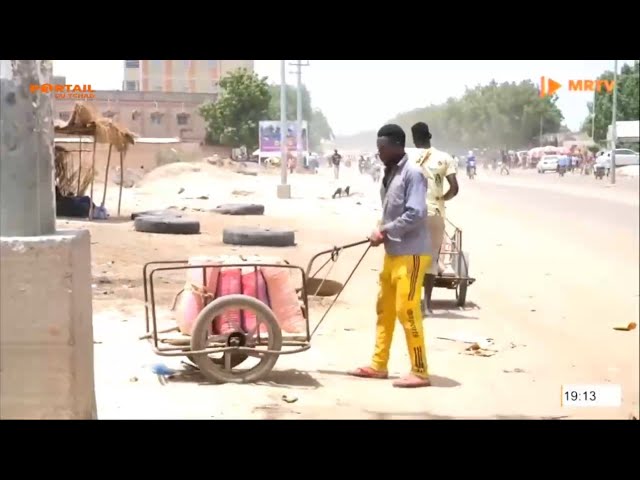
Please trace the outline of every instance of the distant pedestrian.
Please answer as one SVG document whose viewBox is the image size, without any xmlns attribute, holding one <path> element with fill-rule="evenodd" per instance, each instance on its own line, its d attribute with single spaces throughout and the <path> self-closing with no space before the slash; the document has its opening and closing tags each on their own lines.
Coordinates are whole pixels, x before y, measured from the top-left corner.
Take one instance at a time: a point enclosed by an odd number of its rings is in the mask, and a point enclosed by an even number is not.
<svg viewBox="0 0 640 480">
<path fill-rule="evenodd" d="M 335 179 L 337 180 L 339 179 L 339 175 L 340 165 L 342 160 L 342 156 L 339 154 L 337 148 L 335 151 L 334 149 L 334 154 L 332 155 L 331 160 L 333 166 Z"/>
</svg>

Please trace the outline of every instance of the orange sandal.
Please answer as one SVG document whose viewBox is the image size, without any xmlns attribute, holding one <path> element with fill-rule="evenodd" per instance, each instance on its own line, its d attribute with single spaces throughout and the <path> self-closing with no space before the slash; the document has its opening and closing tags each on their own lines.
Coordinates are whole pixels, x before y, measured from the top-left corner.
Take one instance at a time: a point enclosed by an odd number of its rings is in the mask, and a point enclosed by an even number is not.
<svg viewBox="0 0 640 480">
<path fill-rule="evenodd" d="M 347 373 L 350 375 L 362 378 L 379 379 L 388 379 L 388 372 L 380 371 L 374 369 L 370 367 L 361 367 Z"/>
<path fill-rule="evenodd" d="M 393 386 L 397 388 L 414 388 L 427 387 L 431 386 L 431 382 L 428 378 L 424 378 L 413 374 L 411 374 L 393 382 Z"/>
</svg>

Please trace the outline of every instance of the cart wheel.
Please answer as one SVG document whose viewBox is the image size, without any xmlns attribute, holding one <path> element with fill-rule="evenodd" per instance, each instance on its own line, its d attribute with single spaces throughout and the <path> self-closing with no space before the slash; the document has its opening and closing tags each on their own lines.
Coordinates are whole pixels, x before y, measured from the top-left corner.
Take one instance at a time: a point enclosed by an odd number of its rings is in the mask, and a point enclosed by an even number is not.
<svg viewBox="0 0 640 480">
<path fill-rule="evenodd" d="M 469 256 L 468 252 L 462 252 L 461 260 L 459 266 L 458 276 L 466 279 L 460 281 L 456 289 L 456 304 L 460 307 L 464 307 L 466 303 L 466 299 L 468 284 L 467 277 L 468 279 L 469 265 Z"/>
<path fill-rule="evenodd" d="M 248 355 L 244 353 L 230 353 L 230 364 L 231 368 L 235 368 L 247 359 Z M 220 366 L 224 366 L 224 358 L 213 358 L 209 357 L 210 361 Z M 196 359 L 194 355 L 187 355 L 187 357 L 193 364 L 197 365 Z"/>
<path fill-rule="evenodd" d="M 271 309 L 258 299 L 244 295 L 235 294 L 220 297 L 205 307 L 199 315 L 192 333 L 191 344 L 191 350 L 203 350 L 209 346 L 209 328 L 215 317 L 231 308 L 251 311 L 256 314 L 258 325 L 264 325 L 267 330 L 266 334 L 261 333 L 259 338 L 255 332 L 245 335 L 240 334 L 245 345 L 253 348 L 253 352 L 225 352 L 221 361 L 215 361 L 206 354 L 192 354 L 188 357 L 193 360 L 207 379 L 216 383 L 250 383 L 258 381 L 270 372 L 277 362 L 278 355 L 264 352 L 264 350 L 280 351 L 282 347 L 282 333 L 275 316 Z M 232 370 L 250 356 L 258 359 L 257 365 L 246 369 Z M 258 339 L 260 343 L 256 345 Z"/>
</svg>

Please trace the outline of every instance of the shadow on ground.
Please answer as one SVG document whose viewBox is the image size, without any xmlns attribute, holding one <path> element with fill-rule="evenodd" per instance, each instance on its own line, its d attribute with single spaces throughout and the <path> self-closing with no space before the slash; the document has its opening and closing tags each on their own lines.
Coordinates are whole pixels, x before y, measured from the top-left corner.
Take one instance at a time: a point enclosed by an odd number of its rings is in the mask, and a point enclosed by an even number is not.
<svg viewBox="0 0 640 480">
<path fill-rule="evenodd" d="M 474 302 L 467 301 L 464 307 L 458 307 L 456 304 L 456 300 L 443 300 L 441 299 L 437 300 L 433 299 L 432 302 L 432 308 L 436 310 L 442 310 L 462 312 L 472 311 L 477 310 L 481 310 L 480 306 Z"/>
<path fill-rule="evenodd" d="M 263 380 L 250 384 L 254 386 L 267 386 L 285 388 L 299 388 L 316 389 L 322 387 L 322 384 L 316 380 L 313 376 L 308 373 L 294 369 L 276 370 L 270 372 Z M 166 378 L 168 382 L 184 383 L 182 382 L 196 383 L 199 385 L 219 385 L 206 379 L 197 367 L 191 365 L 183 361 L 184 369 Z"/>
<path fill-rule="evenodd" d="M 436 387 L 437 388 L 451 388 L 461 386 L 461 384 L 455 380 L 450 378 L 436 375 L 431 375 L 430 377 L 432 384 L 430 388 Z M 317 373 L 329 375 L 333 375 L 344 376 L 352 379 L 355 381 L 375 381 L 379 383 L 380 379 L 374 379 L 360 378 L 349 375 L 349 373 L 344 371 L 326 370 L 316 370 Z M 401 376 L 395 375 L 389 375 L 388 380 L 398 379 Z"/>
<path fill-rule="evenodd" d="M 465 315 L 458 313 L 453 312 L 455 311 L 445 310 L 437 313 L 427 314 L 426 319 L 449 319 L 472 320 L 477 320 L 480 318 L 476 316 Z"/>
<path fill-rule="evenodd" d="M 84 223 L 99 224 L 117 224 L 128 223 L 132 222 L 130 216 L 112 216 L 107 219 L 103 220 L 90 220 L 87 218 L 63 217 L 60 216 L 56 218 L 59 221 L 63 221 L 67 223 L 73 222 L 76 223 L 80 222 Z"/>
</svg>

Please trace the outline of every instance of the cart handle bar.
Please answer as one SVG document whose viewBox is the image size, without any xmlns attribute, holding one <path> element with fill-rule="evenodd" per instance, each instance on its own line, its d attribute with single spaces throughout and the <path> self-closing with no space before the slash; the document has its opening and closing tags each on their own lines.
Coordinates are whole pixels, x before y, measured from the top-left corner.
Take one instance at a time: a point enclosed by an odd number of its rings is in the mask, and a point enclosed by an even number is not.
<svg viewBox="0 0 640 480">
<path fill-rule="evenodd" d="M 318 253 L 311 258 L 308 264 L 306 272 L 306 276 L 309 278 L 315 277 L 324 266 L 331 260 L 335 262 L 337 259 L 340 251 L 358 246 L 363 245 L 371 241 L 367 238 L 367 239 L 352 243 L 341 246 L 335 246 L 331 249 L 325 250 Z M 317 272 L 313 275 L 311 275 L 311 268 L 316 260 L 321 256 L 325 255 L 327 254 L 331 254 L 330 260 L 327 260 L 324 265 L 319 268 Z"/>
<path fill-rule="evenodd" d="M 321 318 L 315 326 L 310 336 L 311 337 L 313 336 L 325 319 L 331 310 L 346 287 L 348 283 L 371 248 L 371 244 L 369 239 L 354 243 L 341 247 L 339 247 L 340 249 L 349 248 L 365 244 L 369 244 L 345 281 L 342 287 L 333 300 Z M 330 250 L 323 252 L 315 256 L 328 253 L 332 251 Z M 310 262 L 308 269 L 310 269 L 313 259 Z"/>
</svg>

